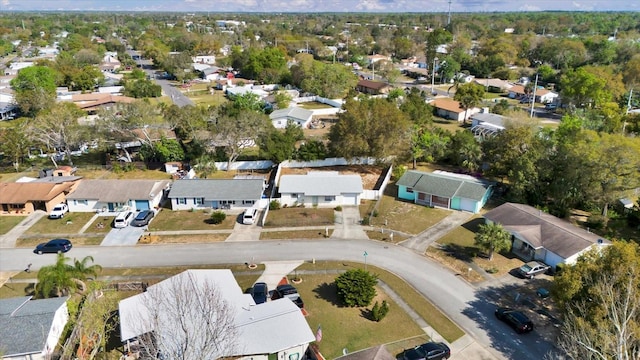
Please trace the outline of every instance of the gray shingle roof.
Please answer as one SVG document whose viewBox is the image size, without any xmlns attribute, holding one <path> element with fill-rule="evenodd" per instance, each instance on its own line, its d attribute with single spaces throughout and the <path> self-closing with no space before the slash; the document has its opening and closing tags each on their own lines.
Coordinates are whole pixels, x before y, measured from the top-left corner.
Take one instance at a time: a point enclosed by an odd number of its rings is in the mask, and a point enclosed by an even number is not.
<svg viewBox="0 0 640 360">
<path fill-rule="evenodd" d="M 173 183 L 168 198 L 203 198 L 207 201 L 224 200 L 256 200 L 261 198 L 263 190 L 264 180 L 260 179 L 190 179 L 186 180 L 178 180 Z"/>
<path fill-rule="evenodd" d="M 481 201 L 493 183 L 488 181 L 474 178 L 470 176 L 456 174 L 442 173 L 429 173 L 409 170 L 398 180 L 397 185 L 407 186 L 412 188 L 416 191 L 449 198 L 457 197 L 469 199 L 477 201 Z"/>
<path fill-rule="evenodd" d="M 307 196 L 334 196 L 344 194 L 359 194 L 363 192 L 362 179 L 359 175 L 341 175 L 336 172 L 330 172 L 314 171 L 304 175 L 282 175 L 280 179 L 279 188 L 279 193 L 291 193 L 304 194 Z"/>
<path fill-rule="evenodd" d="M 32 300 L 30 296 L 25 297 L 0 299 L 0 342 L 0 346 L 3 350 L 3 355 L 39 353 L 43 351 L 54 317 L 56 311 L 67 301 L 68 297 Z"/>
<path fill-rule="evenodd" d="M 148 199 L 152 194 L 156 195 L 170 184 L 170 180 L 82 180 L 75 191 L 65 197 L 69 200 L 97 200 L 101 202 L 118 202 L 123 203 L 132 200 L 137 200 Z"/>
<path fill-rule="evenodd" d="M 270 119 L 275 120 L 281 118 L 294 118 L 306 121 L 312 118 L 313 112 L 300 107 L 290 107 L 283 109 L 275 110 L 269 115 Z"/>
<path fill-rule="evenodd" d="M 527 205 L 512 203 L 506 203 L 484 214 L 485 218 L 500 224 L 509 231 L 516 232 L 525 240 L 536 248 L 542 247 L 566 259 L 582 251 L 595 244 L 600 240 L 604 243 L 610 242 L 595 234 L 578 227 L 566 221 Z"/>
</svg>

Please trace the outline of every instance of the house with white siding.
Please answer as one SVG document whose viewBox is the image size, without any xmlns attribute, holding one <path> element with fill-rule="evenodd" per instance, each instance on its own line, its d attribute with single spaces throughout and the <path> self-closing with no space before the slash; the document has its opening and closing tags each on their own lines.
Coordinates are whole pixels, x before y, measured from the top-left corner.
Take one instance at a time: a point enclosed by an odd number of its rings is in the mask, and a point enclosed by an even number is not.
<svg viewBox="0 0 640 360">
<path fill-rule="evenodd" d="M 265 182 L 264 179 L 250 178 L 248 179 L 192 179 L 178 180 L 173 183 L 168 195 L 173 210 L 212 209 L 244 209 L 253 207 L 258 204 L 263 194 Z"/>
<path fill-rule="evenodd" d="M 358 175 L 348 175 L 340 174 L 336 171 L 310 171 L 305 175 L 283 175 L 280 177 L 278 190 L 280 194 L 280 201 L 281 205 L 292 206 L 303 205 L 307 206 L 330 207 L 349 205 L 360 205 L 361 197 L 363 191 L 362 178 Z"/>
<path fill-rule="evenodd" d="M 168 180 L 82 180 L 75 190 L 66 197 L 70 212 L 117 212 L 125 210 L 136 211 L 151 209 L 159 207 L 161 202 L 164 198 L 171 182 Z"/>
<path fill-rule="evenodd" d="M 275 128 L 279 128 L 284 129 L 287 125 L 290 121 L 291 122 L 303 128 L 307 128 L 312 121 L 313 113 L 312 111 L 299 107 L 288 107 L 288 108 L 276 110 L 272 112 L 269 116 Z"/>
</svg>

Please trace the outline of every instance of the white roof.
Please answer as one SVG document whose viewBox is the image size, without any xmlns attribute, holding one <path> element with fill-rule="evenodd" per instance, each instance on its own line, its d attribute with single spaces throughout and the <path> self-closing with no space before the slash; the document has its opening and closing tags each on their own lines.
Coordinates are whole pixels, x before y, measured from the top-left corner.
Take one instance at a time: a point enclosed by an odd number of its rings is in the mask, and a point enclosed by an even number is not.
<svg viewBox="0 0 640 360">
<path fill-rule="evenodd" d="M 304 175 L 282 175 L 280 179 L 279 188 L 280 193 L 300 193 L 309 196 L 332 196 L 350 193 L 355 193 L 359 194 L 363 192 L 362 179 L 359 175 L 341 175 L 336 172 L 325 172 L 317 171 Z"/>
<path fill-rule="evenodd" d="M 313 112 L 300 107 L 288 107 L 288 108 L 276 110 L 269 115 L 270 119 L 274 120 L 282 118 L 290 118 L 299 119 L 305 121 L 310 120 L 313 115 Z"/>
<path fill-rule="evenodd" d="M 276 353 L 278 351 L 314 341 L 315 337 L 308 325 L 300 309 L 291 301 L 285 298 L 256 305 L 252 297 L 248 294 L 244 294 L 229 269 L 217 269 L 215 270 L 188 270 L 149 287 L 146 292 L 125 299 L 119 302 L 121 339 L 125 341 L 136 337 L 153 330 L 148 323 L 145 329 L 141 326 L 144 322 L 139 320 L 149 316 L 148 301 L 149 295 L 167 288 L 166 294 L 170 293 L 172 281 L 180 281 L 189 278 L 196 282 L 197 288 L 215 287 L 218 294 L 222 296 L 235 314 L 235 325 L 238 336 L 233 347 L 236 351 L 222 356 L 233 356 Z"/>
</svg>

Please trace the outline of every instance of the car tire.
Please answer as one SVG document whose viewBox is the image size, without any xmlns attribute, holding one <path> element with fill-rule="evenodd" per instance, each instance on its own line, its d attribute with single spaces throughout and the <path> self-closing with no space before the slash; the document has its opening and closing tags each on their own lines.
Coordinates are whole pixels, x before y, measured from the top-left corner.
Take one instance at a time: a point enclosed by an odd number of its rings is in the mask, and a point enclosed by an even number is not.
<svg viewBox="0 0 640 360">
<path fill-rule="evenodd" d="M 64 216 L 64 214 L 61 214 L 60 216 L 61 220 Z"/>
<path fill-rule="evenodd" d="M 58 254 L 62 254 L 62 250 L 58 250 L 57 253 Z"/>
<path fill-rule="evenodd" d="M 39 249 L 37 253 L 40 255 L 41 255 L 44 253 L 40 250 Z"/>
</svg>

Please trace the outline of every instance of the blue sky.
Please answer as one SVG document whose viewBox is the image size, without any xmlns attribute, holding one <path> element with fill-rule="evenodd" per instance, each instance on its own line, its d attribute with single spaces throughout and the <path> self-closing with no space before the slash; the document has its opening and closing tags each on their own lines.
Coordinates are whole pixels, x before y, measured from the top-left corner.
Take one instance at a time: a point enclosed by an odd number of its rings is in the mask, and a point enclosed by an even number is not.
<svg viewBox="0 0 640 360">
<path fill-rule="evenodd" d="M 410 0 L 0 0 L 0 11 L 25 11 L 36 10 L 59 11 L 175 11 L 194 12 L 199 11 L 222 12 L 447 12 L 449 0 L 428 0 L 424 1 Z M 636 0 L 451 0 L 451 12 L 536 11 L 552 10 L 575 11 L 640 11 L 640 1 Z"/>
</svg>

